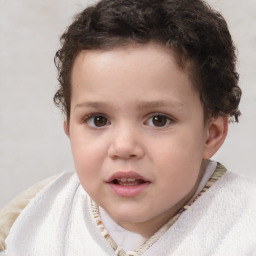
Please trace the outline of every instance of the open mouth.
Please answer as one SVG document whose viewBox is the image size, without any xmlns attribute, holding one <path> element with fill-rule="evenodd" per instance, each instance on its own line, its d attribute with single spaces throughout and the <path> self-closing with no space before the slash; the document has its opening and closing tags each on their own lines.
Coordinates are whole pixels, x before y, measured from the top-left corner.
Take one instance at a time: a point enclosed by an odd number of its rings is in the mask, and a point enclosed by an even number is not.
<svg viewBox="0 0 256 256">
<path fill-rule="evenodd" d="M 147 182 L 142 179 L 136 178 L 121 178 L 119 179 L 114 179 L 112 182 L 113 184 L 123 186 L 135 186 L 140 185 L 145 183 Z"/>
<path fill-rule="evenodd" d="M 117 195 L 123 197 L 132 197 L 140 195 L 143 191 L 147 189 L 151 183 L 151 181 L 137 173 L 138 172 L 130 171 L 126 172 L 120 171 L 116 172 L 106 181 L 113 192 Z"/>
<path fill-rule="evenodd" d="M 115 177 L 113 177 L 107 182 L 114 193 L 119 196 L 126 197 L 132 197 L 137 196 L 143 192 L 150 184 L 151 182 L 144 179 L 142 178 L 144 177 L 120 177 L 119 175 L 115 175 Z"/>
</svg>

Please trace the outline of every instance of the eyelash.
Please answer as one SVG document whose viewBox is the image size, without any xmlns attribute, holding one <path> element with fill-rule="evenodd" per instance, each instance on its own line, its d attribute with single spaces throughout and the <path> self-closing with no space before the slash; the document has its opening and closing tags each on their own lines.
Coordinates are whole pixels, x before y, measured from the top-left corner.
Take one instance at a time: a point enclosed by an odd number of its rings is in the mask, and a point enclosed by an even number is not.
<svg viewBox="0 0 256 256">
<path fill-rule="evenodd" d="M 147 118 L 146 123 L 151 119 L 155 117 L 166 118 L 167 124 L 165 124 L 162 126 L 150 125 L 153 127 L 160 128 L 164 128 L 170 125 L 174 122 L 173 118 L 172 118 L 169 116 L 165 114 L 161 113 L 152 113 L 148 119 Z"/>
<path fill-rule="evenodd" d="M 96 126 L 93 125 L 90 125 L 89 122 L 91 119 L 93 122 L 93 119 L 98 117 L 102 118 L 103 117 L 107 122 L 109 126 L 110 123 L 108 119 L 105 115 L 98 113 L 94 113 L 96 114 L 91 114 L 85 117 L 87 118 L 83 119 L 83 123 L 87 123 L 88 125 L 92 127 L 97 128 L 105 127 L 107 125 L 99 126 L 94 125 Z"/>
<path fill-rule="evenodd" d="M 87 116 L 83 119 L 83 123 L 86 123 L 90 126 L 94 128 L 98 128 L 98 129 L 109 125 L 111 124 L 109 120 L 104 114 L 96 113 L 95 114 L 91 114 Z M 151 125 L 148 126 L 159 128 L 164 128 L 170 125 L 174 122 L 173 118 L 165 114 L 161 113 L 152 113 L 147 119 L 144 123 L 148 124 L 147 123 L 153 118 L 156 117 L 165 118 L 164 122 L 165 121 L 166 121 L 165 124 L 158 126 L 153 124 L 153 120 Z M 97 118 L 97 117 L 105 119 L 100 121 L 106 121 L 106 123 L 103 123 L 103 125 L 98 126 L 94 124 L 91 124 L 89 123 L 90 121 L 95 122 L 95 118 Z M 167 121 L 167 125 L 166 123 Z"/>
</svg>

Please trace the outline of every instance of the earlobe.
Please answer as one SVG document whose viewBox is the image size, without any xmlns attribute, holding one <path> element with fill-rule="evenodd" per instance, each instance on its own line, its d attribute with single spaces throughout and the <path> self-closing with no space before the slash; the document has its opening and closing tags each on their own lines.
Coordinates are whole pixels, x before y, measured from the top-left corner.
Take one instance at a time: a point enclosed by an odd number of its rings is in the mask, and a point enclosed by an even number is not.
<svg viewBox="0 0 256 256">
<path fill-rule="evenodd" d="M 207 135 L 205 141 L 205 146 L 203 154 L 203 159 L 208 159 L 210 158 L 216 153 L 223 143 L 227 135 L 228 129 L 229 117 L 221 116 L 218 117 L 213 119 L 209 122 L 207 130 Z"/>
<path fill-rule="evenodd" d="M 64 124 L 64 129 L 65 133 L 69 138 L 69 125 L 68 121 L 65 121 Z"/>
</svg>

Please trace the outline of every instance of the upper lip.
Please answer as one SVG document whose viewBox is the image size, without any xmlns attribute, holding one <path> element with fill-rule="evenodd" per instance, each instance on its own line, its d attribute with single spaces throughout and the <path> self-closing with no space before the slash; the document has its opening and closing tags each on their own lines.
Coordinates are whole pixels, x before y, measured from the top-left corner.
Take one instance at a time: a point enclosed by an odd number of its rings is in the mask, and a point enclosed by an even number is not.
<svg viewBox="0 0 256 256">
<path fill-rule="evenodd" d="M 148 182 L 150 181 L 141 175 L 133 171 L 117 171 L 119 172 L 115 172 L 106 182 L 110 183 L 111 182 L 112 182 L 117 179 L 126 178 L 131 178 L 140 179 L 146 182 Z"/>
</svg>

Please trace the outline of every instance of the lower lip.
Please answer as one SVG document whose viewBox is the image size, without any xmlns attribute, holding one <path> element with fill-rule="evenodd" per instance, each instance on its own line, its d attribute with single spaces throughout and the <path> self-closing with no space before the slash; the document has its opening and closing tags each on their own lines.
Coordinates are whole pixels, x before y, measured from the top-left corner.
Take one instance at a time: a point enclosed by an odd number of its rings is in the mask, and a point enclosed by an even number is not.
<svg viewBox="0 0 256 256">
<path fill-rule="evenodd" d="M 138 185 L 129 185 L 123 186 L 125 185 L 119 185 L 112 183 L 108 183 L 110 187 L 118 196 L 129 197 L 133 197 L 138 195 L 150 184 L 149 182 L 145 182 L 145 183 Z"/>
</svg>

